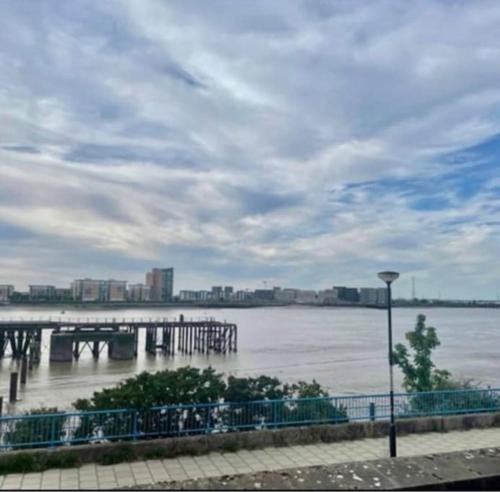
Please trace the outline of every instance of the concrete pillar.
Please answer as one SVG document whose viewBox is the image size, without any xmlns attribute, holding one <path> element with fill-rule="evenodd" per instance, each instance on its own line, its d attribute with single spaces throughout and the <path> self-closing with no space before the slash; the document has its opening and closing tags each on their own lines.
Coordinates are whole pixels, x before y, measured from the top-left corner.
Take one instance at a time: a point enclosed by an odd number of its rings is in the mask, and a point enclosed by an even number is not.
<svg viewBox="0 0 500 492">
<path fill-rule="evenodd" d="M 73 347 L 73 335 L 64 333 L 52 333 L 51 337 L 50 346 L 50 362 L 71 362 L 73 359 L 73 355 L 72 351 Z"/>
<path fill-rule="evenodd" d="M 125 360 L 129 360 L 134 358 L 135 352 L 135 341 L 133 333 L 115 333 L 109 343 L 109 357 L 112 359 Z"/>
</svg>

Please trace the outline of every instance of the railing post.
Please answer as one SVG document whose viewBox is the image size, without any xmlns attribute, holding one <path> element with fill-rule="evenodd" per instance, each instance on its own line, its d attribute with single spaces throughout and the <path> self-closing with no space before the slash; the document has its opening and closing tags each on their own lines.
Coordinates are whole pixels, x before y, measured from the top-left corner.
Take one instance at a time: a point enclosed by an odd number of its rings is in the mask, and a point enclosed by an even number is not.
<svg viewBox="0 0 500 492">
<path fill-rule="evenodd" d="M 371 402 L 369 406 L 369 409 L 370 421 L 375 421 L 376 419 L 376 407 L 374 402 Z"/>
<path fill-rule="evenodd" d="M 206 433 L 208 434 L 210 430 L 210 408 L 208 405 L 206 408 Z"/>
<path fill-rule="evenodd" d="M 133 440 L 137 440 L 138 432 L 137 423 L 138 425 L 137 418 L 137 410 L 134 410 L 133 413 L 132 433 L 132 438 Z"/>
<path fill-rule="evenodd" d="M 50 445 L 51 447 L 55 446 L 55 423 L 56 417 L 51 417 L 51 434 Z"/>
</svg>

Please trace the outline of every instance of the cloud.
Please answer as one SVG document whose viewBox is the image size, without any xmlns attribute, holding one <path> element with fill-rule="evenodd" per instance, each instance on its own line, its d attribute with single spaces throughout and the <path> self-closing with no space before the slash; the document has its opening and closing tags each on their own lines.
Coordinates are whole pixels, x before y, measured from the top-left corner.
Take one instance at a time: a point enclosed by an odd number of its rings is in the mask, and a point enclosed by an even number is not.
<svg viewBox="0 0 500 492">
<path fill-rule="evenodd" d="M 499 166 L 500 102 L 498 58 L 500 7 L 493 1 L 478 6 L 470 2 L 406 2 L 256 1 L 249 4 L 220 0 L 208 3 L 136 1 L 98 3 L 80 0 L 55 8 L 53 2 L 19 0 L 0 15 L 0 210 L 3 251 L 0 266 L 0 280 L 25 285 L 43 280 L 63 284 L 80 275 L 126 277 L 129 281 L 141 280 L 145 269 L 155 265 L 175 265 L 179 288 L 206 287 L 213 283 L 237 283 L 239 287 L 260 287 L 263 279 L 280 284 L 320 288 L 334 284 L 374 285 L 378 269 L 392 266 L 404 273 L 396 287 L 401 295 L 410 295 L 410 276 L 417 277 L 421 295 L 494 298 L 498 289 L 497 253 L 499 249 L 500 197 Z"/>
</svg>

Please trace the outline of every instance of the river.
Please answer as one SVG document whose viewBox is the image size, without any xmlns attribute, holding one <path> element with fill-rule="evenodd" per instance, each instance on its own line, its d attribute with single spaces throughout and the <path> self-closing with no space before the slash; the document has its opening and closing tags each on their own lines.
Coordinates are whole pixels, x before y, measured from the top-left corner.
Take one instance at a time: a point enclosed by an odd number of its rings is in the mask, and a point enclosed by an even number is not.
<svg viewBox="0 0 500 492">
<path fill-rule="evenodd" d="M 156 308 L 152 309 L 92 310 L 67 309 L 63 316 L 74 318 L 136 318 L 177 317 L 182 313 L 188 318 L 196 319 L 209 317 L 236 323 L 238 327 L 238 353 L 230 355 L 155 357 L 146 354 L 144 350 L 144 330 L 141 330 L 138 358 L 132 361 L 109 360 L 104 351 L 98 361 L 94 360 L 89 351 L 84 352 L 79 360 L 72 363 L 48 363 L 50 334 L 45 330 L 42 342 L 42 362 L 32 372 L 25 387 L 19 394 L 20 401 L 13 405 L 4 405 L 4 413 L 14 413 L 43 405 L 69 409 L 74 399 L 91 396 L 93 391 L 113 385 L 142 371 L 153 371 L 190 365 L 201 367 L 211 365 L 221 372 L 241 376 L 265 374 L 275 376 L 285 381 L 310 380 L 315 379 L 335 394 L 357 394 L 387 391 L 388 380 L 386 311 L 361 308 L 326 308 L 293 306 L 244 309 L 170 309 Z M 449 369 L 456 378 L 471 378 L 483 385 L 500 386 L 500 309 L 466 308 L 398 308 L 393 311 L 394 343 L 405 341 L 404 334 L 413 327 L 418 313 L 426 314 L 429 325 L 436 327 L 441 343 L 433 358 L 438 368 Z M 40 308 L 1 307 L 0 319 L 29 318 L 35 319 L 61 315 L 60 310 Z M 0 364 L 0 393 L 7 401 L 9 377 L 12 361 L 5 358 Z M 400 388 L 402 376 L 396 367 L 396 385 Z"/>
</svg>

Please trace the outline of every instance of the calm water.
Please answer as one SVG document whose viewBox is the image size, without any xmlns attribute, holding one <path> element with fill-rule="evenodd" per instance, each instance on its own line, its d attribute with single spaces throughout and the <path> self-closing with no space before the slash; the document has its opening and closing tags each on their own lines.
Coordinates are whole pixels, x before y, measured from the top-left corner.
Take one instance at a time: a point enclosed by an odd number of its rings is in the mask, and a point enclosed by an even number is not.
<svg viewBox="0 0 500 492">
<path fill-rule="evenodd" d="M 97 362 L 85 351 L 79 360 L 72 363 L 48 363 L 50 332 L 44 332 L 42 362 L 33 372 L 24 391 L 18 396 L 23 400 L 5 409 L 10 413 L 42 405 L 66 408 L 77 398 L 91 396 L 95 390 L 112 385 L 143 370 L 154 371 L 166 368 L 174 368 L 189 364 L 201 367 L 210 365 L 223 372 L 240 376 L 265 374 L 276 376 L 285 381 L 310 380 L 314 378 L 335 393 L 352 394 L 370 392 L 386 391 L 388 382 L 386 315 L 385 311 L 357 308 L 337 308 L 277 307 L 249 309 L 185 309 L 67 310 L 64 316 L 73 318 L 98 317 L 145 317 L 174 317 L 184 312 L 186 318 L 198 319 L 208 317 L 238 323 L 238 353 L 225 356 L 198 356 L 152 357 L 144 353 L 144 331 L 140 340 L 138 359 L 131 361 L 109 361 L 104 350 Z M 488 309 L 449 309 L 445 308 L 419 309 L 400 308 L 393 311 L 395 343 L 404 340 L 404 333 L 413 327 L 417 313 L 422 312 L 427 315 L 428 324 L 436 327 L 442 344 L 436 351 L 434 359 L 438 367 L 448 369 L 457 377 L 472 378 L 485 385 L 500 386 L 500 310 Z M 0 318 L 46 318 L 60 315 L 60 310 L 1 308 Z M 0 360 L 0 395 L 7 397 L 11 359 Z M 400 386 L 401 376 L 397 369 L 396 383 Z"/>
</svg>

